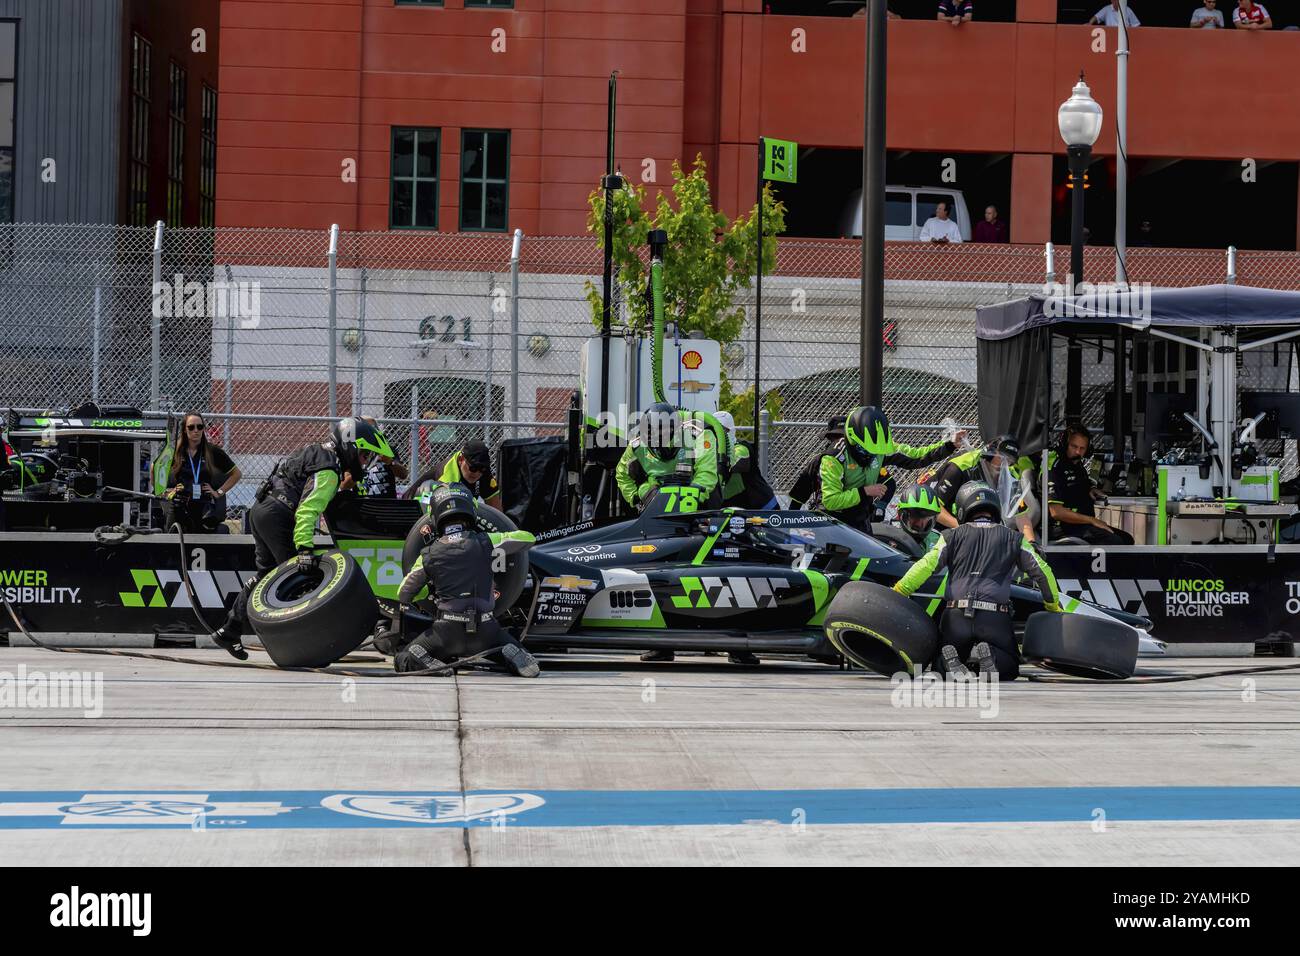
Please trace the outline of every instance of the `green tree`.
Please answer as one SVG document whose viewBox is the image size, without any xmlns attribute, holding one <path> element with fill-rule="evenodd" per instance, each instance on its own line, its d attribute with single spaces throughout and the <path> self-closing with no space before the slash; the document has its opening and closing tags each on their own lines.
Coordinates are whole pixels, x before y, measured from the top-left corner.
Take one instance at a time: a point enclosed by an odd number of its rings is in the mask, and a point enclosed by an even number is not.
<svg viewBox="0 0 1300 956">
<path fill-rule="evenodd" d="M 697 331 L 725 345 L 739 339 L 744 321 L 744 309 L 732 305 L 736 294 L 752 285 L 757 263 L 757 206 L 733 222 L 712 207 L 705 162 L 698 154 L 689 173 L 674 161 L 671 194 L 659 193 L 653 215 L 648 212 L 645 186 L 630 184 L 614 194 L 613 264 L 630 327 L 637 333 L 649 333 L 654 319 L 644 295 L 649 273 L 647 234 L 653 229 L 665 229 L 668 239 L 664 264 L 665 319 L 684 333 Z M 774 198 L 770 184 L 764 184 L 763 274 L 771 274 L 776 266 L 777 238 L 785 227 L 785 206 Z M 734 390 L 723 369 L 720 408 L 731 412 L 738 424 L 753 424 L 753 385 L 741 393 Z M 604 191 L 597 189 L 590 194 L 588 229 L 598 237 L 603 237 Z M 601 287 L 589 280 L 583 288 L 596 326 L 600 326 L 602 310 Z M 780 396 L 769 394 L 768 410 L 774 416 L 779 412 Z"/>
</svg>

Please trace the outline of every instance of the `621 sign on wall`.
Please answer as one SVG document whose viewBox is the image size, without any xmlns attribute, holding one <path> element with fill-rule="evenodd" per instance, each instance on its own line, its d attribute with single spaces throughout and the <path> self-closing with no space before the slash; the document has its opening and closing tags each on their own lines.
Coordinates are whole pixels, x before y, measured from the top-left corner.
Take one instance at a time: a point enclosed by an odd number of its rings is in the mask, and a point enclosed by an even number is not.
<svg viewBox="0 0 1300 956">
<path fill-rule="evenodd" d="M 467 316 L 460 320 L 462 334 L 458 336 L 456 319 L 452 315 L 434 316 L 430 315 L 423 318 L 419 326 L 419 339 L 449 343 L 454 343 L 460 341 L 472 341 L 472 319 Z"/>
</svg>

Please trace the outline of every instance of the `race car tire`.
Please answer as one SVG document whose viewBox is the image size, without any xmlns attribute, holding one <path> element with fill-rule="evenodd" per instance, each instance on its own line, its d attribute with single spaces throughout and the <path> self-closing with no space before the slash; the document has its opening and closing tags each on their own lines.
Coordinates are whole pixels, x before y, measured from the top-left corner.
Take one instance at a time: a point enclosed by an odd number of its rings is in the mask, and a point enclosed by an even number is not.
<svg viewBox="0 0 1300 956">
<path fill-rule="evenodd" d="M 828 606 L 824 619 L 824 630 L 829 640 L 842 655 L 857 666 L 888 676 L 901 672 L 916 676 L 932 661 L 938 650 L 938 634 L 936 624 L 917 603 L 875 582 L 858 581 L 846 584 Z"/>
<path fill-rule="evenodd" d="M 1026 621 L 1022 651 L 1023 658 L 1051 670 L 1074 676 L 1103 680 L 1125 679 L 1133 676 L 1137 663 L 1139 636 L 1136 630 L 1118 621 L 1076 614 L 1041 611 L 1033 614 Z"/>
<path fill-rule="evenodd" d="M 299 572 L 296 557 L 278 566 L 256 583 L 248 601 L 248 619 L 274 664 L 282 667 L 324 667 L 338 660 L 357 648 L 370 634 L 379 615 L 379 609 L 367 578 L 355 560 L 342 551 L 332 550 L 321 553 L 317 572 Z"/>
<path fill-rule="evenodd" d="M 528 578 L 529 563 L 526 551 L 509 556 L 506 560 L 504 570 L 494 574 L 495 589 L 498 593 L 495 605 L 496 615 L 499 619 L 506 615 L 519 599 Z M 422 550 L 433 541 L 436 533 L 426 514 L 415 522 L 408 533 L 403 547 L 402 566 L 404 576 L 412 569 Z M 478 529 L 485 532 L 507 532 L 519 530 L 513 521 L 500 511 L 485 504 L 479 502 L 476 507 Z"/>
</svg>

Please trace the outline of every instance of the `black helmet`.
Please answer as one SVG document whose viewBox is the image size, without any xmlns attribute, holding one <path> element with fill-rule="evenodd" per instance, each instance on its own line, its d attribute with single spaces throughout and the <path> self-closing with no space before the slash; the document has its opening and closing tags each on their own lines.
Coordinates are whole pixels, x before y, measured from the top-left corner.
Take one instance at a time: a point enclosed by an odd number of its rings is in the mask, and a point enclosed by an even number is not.
<svg viewBox="0 0 1300 956">
<path fill-rule="evenodd" d="M 662 460 L 666 461 L 674 456 L 681 444 L 681 417 L 676 407 L 666 401 L 650 405 L 643 413 L 638 428 L 638 434 L 643 446 Z"/>
<path fill-rule="evenodd" d="M 458 482 L 437 487 L 432 494 L 429 506 L 429 514 L 438 532 L 442 533 L 446 525 L 457 519 L 463 522 L 471 521 L 476 515 L 474 500 L 467 488 Z"/>
<path fill-rule="evenodd" d="M 986 444 L 981 453 L 982 457 L 989 458 L 1001 456 L 1007 464 L 1014 465 L 1021 456 L 1021 449 L 1017 438 L 1009 433 L 1005 433 L 997 436 Z"/>
<path fill-rule="evenodd" d="M 1000 522 L 1002 518 L 1002 505 L 997 492 L 985 482 L 968 482 L 960 488 L 955 500 L 955 515 L 960 523 L 966 523 L 981 515 L 986 515 L 996 522 Z"/>
<path fill-rule="evenodd" d="M 895 449 L 887 417 L 882 410 L 874 406 L 862 406 L 853 410 L 847 417 L 845 428 L 845 436 L 846 446 L 850 453 L 859 464 L 865 464 L 874 456 L 887 456 L 894 453 Z"/>
<path fill-rule="evenodd" d="M 389 458 L 395 457 L 392 449 L 379 429 L 374 425 L 360 418 L 345 418 L 336 423 L 331 430 L 331 436 L 337 453 L 346 470 L 353 472 L 355 478 L 359 478 L 356 472 L 360 467 L 369 463 L 369 456 L 377 455 Z M 361 461 L 361 453 L 367 453 L 367 461 Z"/>
</svg>

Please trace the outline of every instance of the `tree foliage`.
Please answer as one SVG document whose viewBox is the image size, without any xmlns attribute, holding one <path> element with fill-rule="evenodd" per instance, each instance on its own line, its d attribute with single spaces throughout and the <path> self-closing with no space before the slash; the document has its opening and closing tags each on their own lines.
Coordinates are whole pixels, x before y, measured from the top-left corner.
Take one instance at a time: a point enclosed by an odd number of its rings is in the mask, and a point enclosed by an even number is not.
<svg viewBox="0 0 1300 956">
<path fill-rule="evenodd" d="M 698 155 L 689 173 L 673 162 L 671 195 L 660 191 L 652 215 L 647 210 L 647 191 L 643 185 L 629 185 L 614 194 L 613 266 L 629 325 L 636 333 L 650 333 L 654 319 L 645 296 L 649 273 L 648 233 L 653 229 L 665 230 L 668 240 L 664 260 L 665 320 L 676 324 L 681 333 L 698 332 L 725 345 L 739 339 L 744 322 L 744 309 L 733 304 L 736 294 L 752 286 L 757 262 L 757 203 L 747 215 L 732 221 L 712 207 L 704 160 Z M 785 229 L 785 206 L 774 198 L 770 184 L 764 184 L 763 272 L 768 275 L 776 268 L 777 236 Z M 737 394 L 723 370 L 721 408 L 731 412 L 738 424 L 752 423 L 753 387 Z M 604 191 L 597 189 L 589 196 L 588 230 L 603 239 Z M 601 285 L 588 281 L 584 288 L 595 326 L 602 321 Z M 779 398 L 770 395 L 768 406 L 774 416 L 779 409 Z"/>
</svg>

